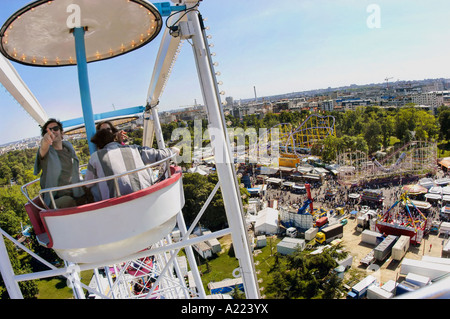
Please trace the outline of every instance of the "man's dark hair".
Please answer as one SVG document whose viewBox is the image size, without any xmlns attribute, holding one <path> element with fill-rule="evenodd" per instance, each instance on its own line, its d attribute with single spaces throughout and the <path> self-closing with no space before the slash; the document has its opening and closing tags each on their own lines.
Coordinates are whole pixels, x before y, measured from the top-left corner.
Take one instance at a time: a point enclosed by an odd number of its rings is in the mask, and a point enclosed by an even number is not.
<svg viewBox="0 0 450 319">
<path fill-rule="evenodd" d="M 41 136 L 43 137 L 47 132 L 47 126 L 52 123 L 57 123 L 57 124 L 60 128 L 61 131 L 63 131 L 63 127 L 61 122 L 53 118 L 50 118 L 41 128 Z"/>
<path fill-rule="evenodd" d="M 95 133 L 95 135 L 91 138 L 91 142 L 95 144 L 96 145 L 98 149 L 102 149 L 103 147 L 109 143 L 114 141 L 115 139 L 115 135 L 111 132 L 108 130 L 100 130 Z"/>
</svg>

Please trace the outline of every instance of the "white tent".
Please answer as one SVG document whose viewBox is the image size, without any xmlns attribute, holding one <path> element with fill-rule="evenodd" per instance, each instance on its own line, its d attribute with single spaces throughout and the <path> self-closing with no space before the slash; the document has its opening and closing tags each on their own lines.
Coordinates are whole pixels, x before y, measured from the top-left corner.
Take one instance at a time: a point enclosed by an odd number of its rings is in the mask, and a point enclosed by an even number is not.
<svg viewBox="0 0 450 319">
<path fill-rule="evenodd" d="M 428 192 L 431 193 L 436 194 L 440 194 L 441 196 L 442 192 L 442 187 L 438 186 L 434 186 L 430 188 Z"/>
<path fill-rule="evenodd" d="M 268 207 L 258 212 L 258 215 L 256 219 L 255 226 L 255 231 L 256 235 L 264 234 L 269 235 L 276 234 L 278 231 L 278 210 Z"/>
<path fill-rule="evenodd" d="M 450 195 L 450 186 L 444 186 L 446 187 L 442 187 L 442 194 L 445 195 Z"/>
<path fill-rule="evenodd" d="M 201 175 L 208 175 L 208 173 L 204 171 L 200 168 L 197 166 L 194 168 L 190 168 L 188 169 L 188 173 L 197 173 Z"/>
</svg>

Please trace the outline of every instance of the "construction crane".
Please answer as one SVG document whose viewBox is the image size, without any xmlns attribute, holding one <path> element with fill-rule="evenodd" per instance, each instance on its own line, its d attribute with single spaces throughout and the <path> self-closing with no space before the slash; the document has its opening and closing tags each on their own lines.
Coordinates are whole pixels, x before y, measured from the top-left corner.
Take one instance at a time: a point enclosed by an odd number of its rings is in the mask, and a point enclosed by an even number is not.
<svg viewBox="0 0 450 319">
<path fill-rule="evenodd" d="M 385 78 L 386 84 L 386 88 L 388 91 L 389 87 L 389 80 L 393 79 L 393 77 L 391 77 L 387 78 L 389 77 Z"/>
</svg>

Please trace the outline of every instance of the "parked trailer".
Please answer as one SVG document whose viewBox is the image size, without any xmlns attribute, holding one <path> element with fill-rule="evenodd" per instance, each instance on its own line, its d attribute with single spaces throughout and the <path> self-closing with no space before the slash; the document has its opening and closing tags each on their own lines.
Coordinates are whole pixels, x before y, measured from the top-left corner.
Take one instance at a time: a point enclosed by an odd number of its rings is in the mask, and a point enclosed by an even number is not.
<svg viewBox="0 0 450 319">
<path fill-rule="evenodd" d="M 375 283 L 376 283 L 376 279 L 373 275 L 369 275 L 362 280 L 352 287 L 351 291 L 347 294 L 347 299 L 359 299 L 363 298 L 366 294 L 369 287 Z"/>
<path fill-rule="evenodd" d="M 450 240 L 447 240 L 443 245 L 441 253 L 441 256 L 444 257 L 449 258 L 450 256 Z"/>
<path fill-rule="evenodd" d="M 389 292 L 376 285 L 372 285 L 368 287 L 367 292 L 367 299 L 389 299 L 393 297 L 393 293 L 391 292 Z"/>
<path fill-rule="evenodd" d="M 408 236 L 402 235 L 395 244 L 392 248 L 392 256 L 393 260 L 395 260 L 400 261 L 405 255 L 409 248 L 410 241 L 410 237 Z"/>
<path fill-rule="evenodd" d="M 450 273 L 450 265 L 435 263 L 426 261 L 416 260 L 404 258 L 401 265 L 400 274 L 405 275 L 412 273 L 424 276 L 429 277 L 432 281 Z"/>
<path fill-rule="evenodd" d="M 439 229 L 439 234 L 448 235 L 450 234 L 450 222 L 442 222 Z"/>
<path fill-rule="evenodd" d="M 399 296 L 403 294 L 412 292 L 417 290 L 421 288 L 420 287 L 411 283 L 404 281 L 397 285 L 395 292 L 396 296 Z"/>
<path fill-rule="evenodd" d="M 316 237 L 316 241 L 321 244 L 326 243 L 328 243 L 337 238 L 342 238 L 343 236 L 343 225 L 339 223 L 324 228 L 319 232 L 317 233 Z"/>
<path fill-rule="evenodd" d="M 314 227 L 313 227 L 309 229 L 305 232 L 305 240 L 309 241 L 315 238 L 317 233 L 318 233 L 318 228 Z"/>
<path fill-rule="evenodd" d="M 350 268 L 351 268 L 353 261 L 353 256 L 349 254 L 348 253 L 347 257 L 341 260 L 336 260 L 339 266 L 344 266 L 346 270 Z"/>
<path fill-rule="evenodd" d="M 441 264 L 450 265 L 450 258 L 442 258 L 438 257 L 428 256 L 425 255 L 424 257 L 423 255 L 421 260 L 423 261 L 435 263 Z"/>
<path fill-rule="evenodd" d="M 381 242 L 382 235 L 381 233 L 369 230 L 364 230 L 361 235 L 361 242 L 367 243 L 369 244 L 376 245 L 380 243 L 378 242 Z"/>
<path fill-rule="evenodd" d="M 392 248 L 395 244 L 399 236 L 389 235 L 374 249 L 374 256 L 378 261 L 382 261 L 386 259 L 389 255 L 391 252 Z"/>
<path fill-rule="evenodd" d="M 391 293 L 394 295 L 395 293 L 396 288 L 398 284 L 397 282 L 393 280 L 389 280 L 381 286 L 382 289 Z"/>
<path fill-rule="evenodd" d="M 371 250 L 365 257 L 360 260 L 360 263 L 364 265 L 369 266 L 376 261 L 376 260 L 374 256 L 374 250 Z"/>
<path fill-rule="evenodd" d="M 405 279 L 406 281 L 415 285 L 421 287 L 431 284 L 431 281 L 429 277 L 424 276 L 413 273 L 408 273 L 408 274 Z"/>
</svg>

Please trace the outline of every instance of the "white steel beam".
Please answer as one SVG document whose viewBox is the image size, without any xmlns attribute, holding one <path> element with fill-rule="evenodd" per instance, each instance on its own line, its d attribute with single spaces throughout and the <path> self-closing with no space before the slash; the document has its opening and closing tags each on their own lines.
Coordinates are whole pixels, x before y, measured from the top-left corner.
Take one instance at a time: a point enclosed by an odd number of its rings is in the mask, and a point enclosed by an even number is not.
<svg viewBox="0 0 450 319">
<path fill-rule="evenodd" d="M 0 232 L 0 274 L 1 274 L 9 295 L 11 299 L 24 299 L 17 281 L 15 280 L 15 276 L 9 257 L 3 237 Z"/>
<path fill-rule="evenodd" d="M 220 96 L 208 46 L 207 40 L 202 27 L 201 17 L 196 10 L 187 11 L 188 20 L 193 28 L 193 37 L 192 37 L 194 56 L 196 61 L 197 69 L 205 105 L 207 109 L 209 124 L 209 130 L 211 137 L 211 143 L 213 147 L 215 160 L 227 217 L 231 230 L 232 239 L 237 259 L 239 260 L 241 273 L 246 295 L 248 299 L 260 299 L 259 290 L 253 262 L 253 257 L 249 247 L 249 242 L 246 224 L 244 217 L 238 182 L 234 168 L 223 112 L 221 108 Z"/>
<path fill-rule="evenodd" d="M 24 109 L 39 125 L 43 125 L 47 121 L 48 117 L 46 113 L 36 98 L 30 90 L 26 85 L 11 63 L 0 53 L 0 82 L 6 89 L 17 101 Z"/>
<path fill-rule="evenodd" d="M 155 63 L 147 95 L 147 104 L 151 109 L 152 118 L 144 121 L 153 123 L 145 127 L 144 132 L 143 145 L 145 146 L 152 147 L 153 139 L 155 135 L 159 148 L 164 148 L 164 143 L 159 120 L 157 105 L 167 82 L 175 62 L 182 42 L 180 37 L 175 37 L 170 34 L 170 28 L 165 28 Z M 169 24 L 179 16 L 176 14 L 168 18 L 167 24 Z"/>
</svg>

